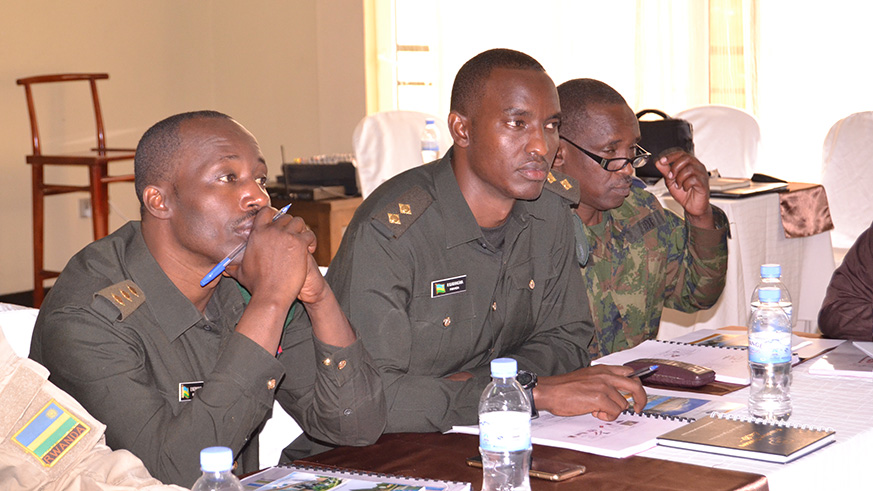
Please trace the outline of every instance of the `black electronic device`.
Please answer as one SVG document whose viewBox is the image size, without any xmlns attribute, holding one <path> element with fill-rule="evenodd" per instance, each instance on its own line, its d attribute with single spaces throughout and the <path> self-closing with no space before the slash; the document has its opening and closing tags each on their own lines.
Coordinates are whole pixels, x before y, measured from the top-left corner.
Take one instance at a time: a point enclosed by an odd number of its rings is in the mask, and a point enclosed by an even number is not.
<svg viewBox="0 0 873 491">
<path fill-rule="evenodd" d="M 282 177 L 287 190 L 290 192 L 294 186 L 312 186 L 319 187 L 342 186 L 346 196 L 359 196 L 355 165 L 351 162 L 337 162 L 335 163 L 286 163 L 282 165 L 283 173 Z"/>
</svg>

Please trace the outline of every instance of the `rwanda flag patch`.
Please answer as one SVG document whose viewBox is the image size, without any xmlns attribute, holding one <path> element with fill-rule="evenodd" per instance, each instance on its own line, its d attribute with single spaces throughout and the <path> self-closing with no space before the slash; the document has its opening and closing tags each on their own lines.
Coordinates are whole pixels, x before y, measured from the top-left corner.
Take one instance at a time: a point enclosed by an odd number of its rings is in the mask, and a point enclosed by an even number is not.
<svg viewBox="0 0 873 491">
<path fill-rule="evenodd" d="M 53 399 L 22 428 L 14 435 L 12 439 L 38 460 L 45 467 L 51 467 L 90 431 L 89 427 Z"/>
</svg>

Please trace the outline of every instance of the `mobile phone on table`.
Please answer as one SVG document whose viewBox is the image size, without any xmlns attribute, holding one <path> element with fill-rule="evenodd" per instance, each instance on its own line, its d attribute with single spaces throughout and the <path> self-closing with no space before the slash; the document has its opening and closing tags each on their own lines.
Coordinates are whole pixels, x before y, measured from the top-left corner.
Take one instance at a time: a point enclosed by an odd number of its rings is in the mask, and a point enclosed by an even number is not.
<svg viewBox="0 0 873 491">
<path fill-rule="evenodd" d="M 529 475 L 532 477 L 552 481 L 561 481 L 583 474 L 587 468 L 583 465 L 568 463 L 555 460 L 533 457 Z M 466 464 L 472 467 L 482 468 L 482 457 L 479 455 L 466 459 Z"/>
</svg>

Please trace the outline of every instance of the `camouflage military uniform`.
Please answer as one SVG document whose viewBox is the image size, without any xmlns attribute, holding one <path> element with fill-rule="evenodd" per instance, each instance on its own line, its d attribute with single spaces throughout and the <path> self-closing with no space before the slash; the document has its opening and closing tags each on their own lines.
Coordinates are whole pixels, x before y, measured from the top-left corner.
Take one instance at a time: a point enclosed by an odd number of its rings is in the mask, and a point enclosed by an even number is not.
<svg viewBox="0 0 873 491">
<path fill-rule="evenodd" d="M 719 208 L 713 207 L 717 230 L 708 230 L 687 226 L 681 218 L 661 206 L 654 195 L 632 186 L 631 193 L 620 207 L 604 212 L 601 223 L 589 227 L 576 220 L 576 226 L 582 226 L 591 250 L 587 263 L 581 270 L 588 286 L 588 295 L 595 326 L 595 335 L 588 350 L 593 358 L 631 347 L 657 336 L 662 310 L 667 307 L 686 312 L 709 308 L 717 301 L 724 287 L 727 264 L 727 218 Z"/>
</svg>

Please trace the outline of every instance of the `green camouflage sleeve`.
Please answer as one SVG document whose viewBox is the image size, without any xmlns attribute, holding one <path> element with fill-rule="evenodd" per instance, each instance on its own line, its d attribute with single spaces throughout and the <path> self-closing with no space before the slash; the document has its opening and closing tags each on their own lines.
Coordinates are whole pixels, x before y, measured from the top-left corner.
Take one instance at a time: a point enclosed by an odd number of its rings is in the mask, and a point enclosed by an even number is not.
<svg viewBox="0 0 873 491">
<path fill-rule="evenodd" d="M 671 212 L 667 213 L 668 219 L 676 222 L 668 229 L 673 231 L 668 239 L 667 286 L 664 306 L 685 312 L 691 312 L 712 307 L 717 302 L 724 288 L 727 265 L 727 239 L 729 231 L 729 224 L 723 211 L 717 207 L 713 207 L 716 230 L 698 228 L 690 225 Z"/>
</svg>

